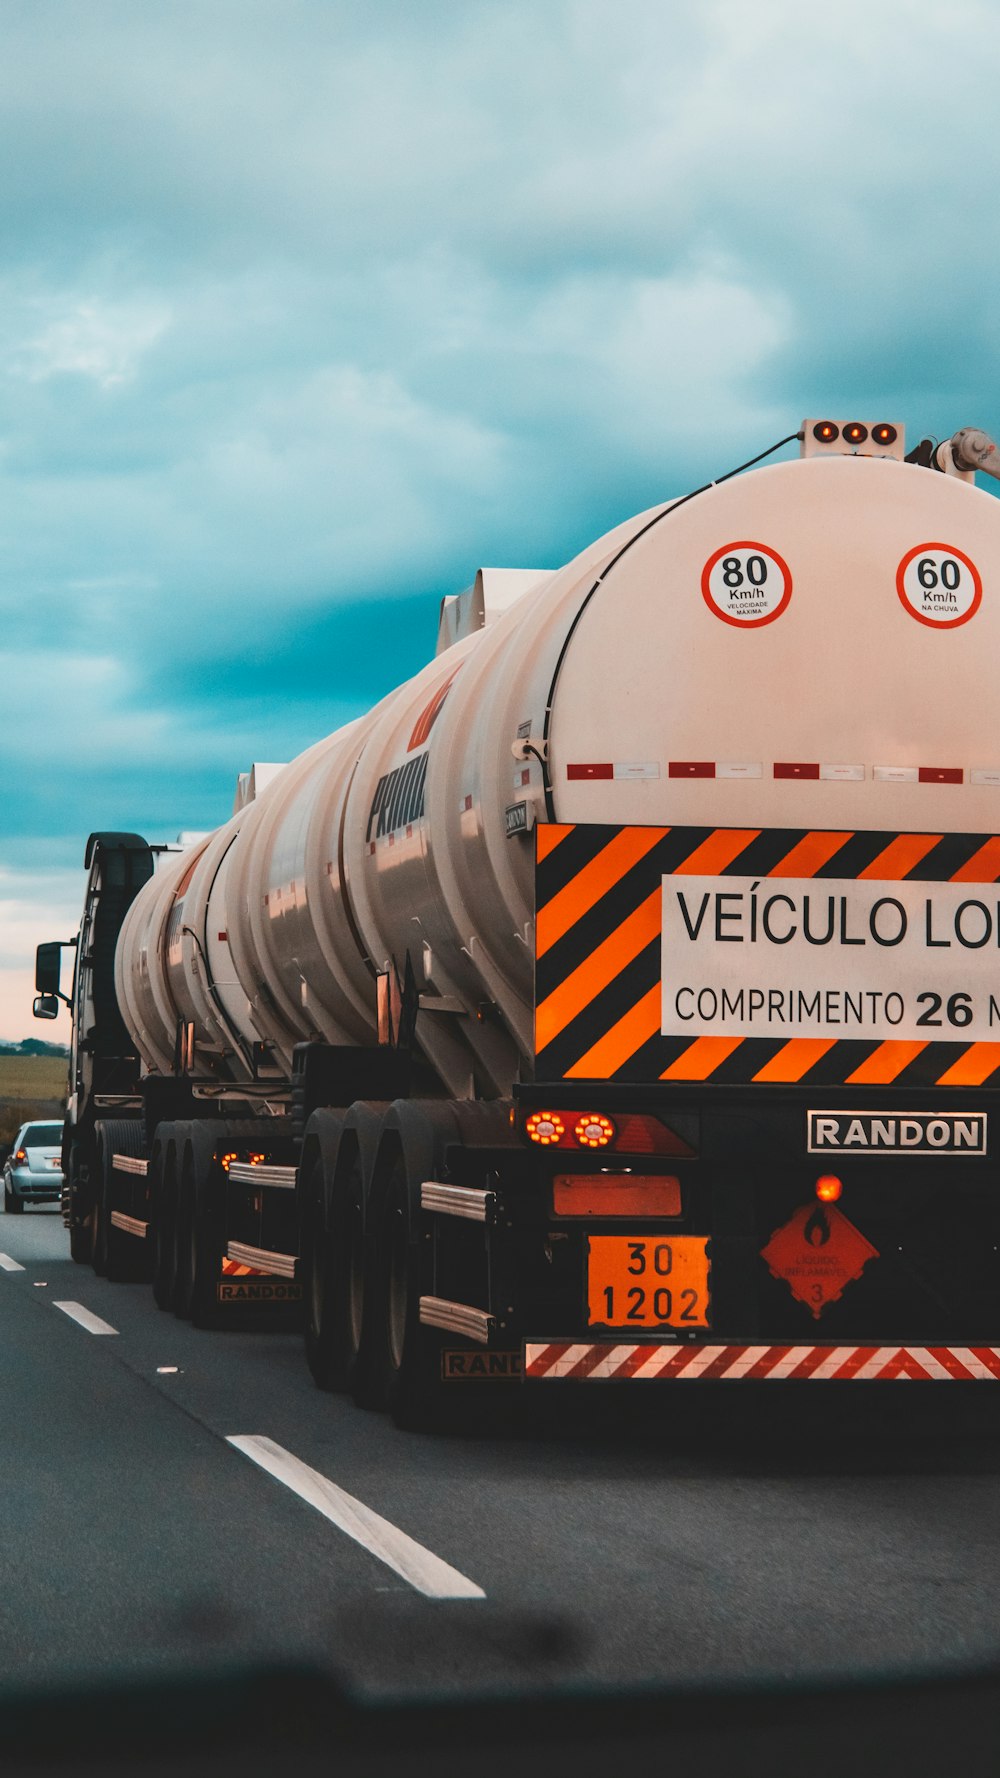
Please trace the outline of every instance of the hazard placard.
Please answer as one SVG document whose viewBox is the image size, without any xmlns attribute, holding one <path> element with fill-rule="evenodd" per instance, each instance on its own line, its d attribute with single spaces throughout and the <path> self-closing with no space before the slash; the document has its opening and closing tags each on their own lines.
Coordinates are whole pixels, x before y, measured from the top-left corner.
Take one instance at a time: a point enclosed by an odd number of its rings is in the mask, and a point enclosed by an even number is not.
<svg viewBox="0 0 1000 1778">
<path fill-rule="evenodd" d="M 826 1307 L 840 1298 L 846 1286 L 859 1278 L 866 1264 L 879 1256 L 878 1252 L 846 1217 L 832 1205 L 817 1203 L 798 1208 L 789 1222 L 776 1231 L 761 1253 L 773 1276 L 786 1282 L 793 1296 L 809 1308 L 814 1318 L 818 1319 Z"/>
<path fill-rule="evenodd" d="M 708 1325 L 709 1276 L 708 1237 L 698 1236 L 589 1236 L 588 1240 L 588 1325 L 629 1326 L 703 1327 Z"/>
</svg>

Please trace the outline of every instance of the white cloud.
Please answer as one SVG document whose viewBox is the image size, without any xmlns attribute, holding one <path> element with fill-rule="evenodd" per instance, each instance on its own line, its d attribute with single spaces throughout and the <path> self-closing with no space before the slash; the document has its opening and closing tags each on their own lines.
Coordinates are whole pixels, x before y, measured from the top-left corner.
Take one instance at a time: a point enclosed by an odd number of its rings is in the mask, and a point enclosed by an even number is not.
<svg viewBox="0 0 1000 1778">
<path fill-rule="evenodd" d="M 95 297 L 72 301 L 62 313 L 57 313 L 36 333 L 12 349 L 8 366 L 33 381 L 43 381 L 53 376 L 70 374 L 90 378 L 105 390 L 134 379 L 145 354 L 165 334 L 170 324 L 170 310 L 138 304 L 114 303 Z"/>
</svg>

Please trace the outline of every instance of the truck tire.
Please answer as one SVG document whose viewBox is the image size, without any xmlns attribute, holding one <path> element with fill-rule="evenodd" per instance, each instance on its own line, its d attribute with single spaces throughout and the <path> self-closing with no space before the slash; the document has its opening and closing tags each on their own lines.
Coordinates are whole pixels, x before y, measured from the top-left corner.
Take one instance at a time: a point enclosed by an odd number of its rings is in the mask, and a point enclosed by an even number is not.
<svg viewBox="0 0 1000 1778">
<path fill-rule="evenodd" d="M 179 1126 L 173 1123 L 162 1123 L 157 1128 L 153 1145 L 150 1170 L 151 1176 L 153 1228 L 153 1295 L 158 1307 L 168 1312 L 173 1306 L 175 1271 L 175 1244 L 177 1145 Z"/>
<path fill-rule="evenodd" d="M 405 1430 L 435 1430 L 443 1423 L 444 1399 L 440 1370 L 442 1342 L 438 1331 L 422 1325 L 419 1318 L 420 1276 L 419 1217 L 401 1153 L 388 1174 L 378 1225 L 378 1303 L 381 1326 L 379 1361 L 382 1373 L 382 1395 L 395 1424 Z"/>
<path fill-rule="evenodd" d="M 70 1253 L 73 1263 L 89 1265 L 92 1261 L 93 1232 L 89 1217 L 80 1221 L 79 1210 L 81 1191 L 80 1171 L 84 1152 L 82 1143 L 73 1140 L 70 1145 L 67 1182 L 68 1188 L 68 1208 L 64 1215 L 68 1214 L 69 1219 Z"/>
<path fill-rule="evenodd" d="M 190 1319 L 192 1306 L 193 1278 L 192 1252 L 194 1207 L 193 1196 L 193 1163 L 191 1143 L 192 1123 L 184 1122 L 176 1125 L 173 1261 L 173 1286 L 171 1306 L 175 1315 L 182 1320 Z"/>
<path fill-rule="evenodd" d="M 188 1222 L 189 1257 L 186 1272 L 190 1277 L 189 1313 L 194 1326 L 203 1329 L 215 1327 L 219 1320 L 218 1284 L 221 1277 L 226 1238 L 225 1213 L 225 1180 L 218 1157 L 220 1148 L 228 1147 L 227 1127 L 224 1123 L 207 1122 L 192 1124 L 188 1155 L 190 1214 Z"/>
<path fill-rule="evenodd" d="M 105 1273 L 111 1283 L 134 1281 L 143 1276 L 146 1243 L 114 1225 L 111 1214 L 116 1210 L 121 1211 L 128 1187 L 113 1167 L 114 1154 L 120 1154 L 139 1159 L 145 1154 L 145 1134 L 140 1120 L 115 1119 L 98 1123 L 95 1130 L 98 1165 L 97 1200 L 99 1204 L 98 1231 L 102 1241 L 102 1255 Z"/>
<path fill-rule="evenodd" d="M 353 1133 L 342 1143 L 343 1117 L 323 1110 L 311 1118 L 303 1149 L 301 1213 L 305 1351 L 316 1386 L 326 1390 L 352 1389 L 356 1380 L 363 1329 L 363 1283 L 365 1263 L 363 1195 L 360 1165 Z"/>
</svg>

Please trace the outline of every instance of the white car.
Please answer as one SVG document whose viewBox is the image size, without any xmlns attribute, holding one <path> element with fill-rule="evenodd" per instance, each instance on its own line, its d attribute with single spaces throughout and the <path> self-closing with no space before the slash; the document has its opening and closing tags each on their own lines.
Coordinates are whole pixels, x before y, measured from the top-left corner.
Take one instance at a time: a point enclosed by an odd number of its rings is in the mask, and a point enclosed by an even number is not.
<svg viewBox="0 0 1000 1778">
<path fill-rule="evenodd" d="M 22 1213 L 26 1202 L 43 1202 L 59 1200 L 63 1182 L 61 1155 L 63 1128 L 61 1123 L 31 1122 L 21 1126 L 3 1170 L 4 1206 L 5 1212 Z"/>
</svg>

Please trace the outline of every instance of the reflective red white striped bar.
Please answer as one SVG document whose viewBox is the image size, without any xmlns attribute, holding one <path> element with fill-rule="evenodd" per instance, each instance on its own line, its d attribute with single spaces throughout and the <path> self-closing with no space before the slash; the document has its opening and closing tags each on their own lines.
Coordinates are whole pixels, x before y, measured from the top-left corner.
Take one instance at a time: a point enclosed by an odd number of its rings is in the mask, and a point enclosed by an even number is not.
<svg viewBox="0 0 1000 1778">
<path fill-rule="evenodd" d="M 961 1347 L 785 1345 L 691 1344 L 527 1343 L 524 1349 L 524 1378 L 568 1381 L 711 1380 L 890 1381 L 1000 1381 L 1000 1347 Z"/>
</svg>

